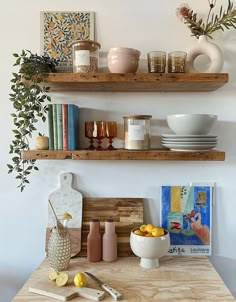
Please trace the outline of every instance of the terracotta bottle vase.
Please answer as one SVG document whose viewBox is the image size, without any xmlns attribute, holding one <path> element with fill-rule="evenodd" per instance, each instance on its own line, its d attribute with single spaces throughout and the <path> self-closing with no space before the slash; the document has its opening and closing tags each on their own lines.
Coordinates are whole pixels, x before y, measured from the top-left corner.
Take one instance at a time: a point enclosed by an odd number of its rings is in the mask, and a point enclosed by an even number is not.
<svg viewBox="0 0 236 302">
<path fill-rule="evenodd" d="M 220 48 L 214 43 L 208 40 L 207 36 L 203 35 L 201 36 L 200 36 L 196 43 L 187 51 L 187 72 L 192 73 L 204 72 L 207 73 L 216 73 L 221 72 L 223 65 L 224 61 L 222 52 Z M 203 71 L 199 71 L 195 68 L 194 63 L 195 59 L 202 54 L 204 54 L 208 56 L 210 60 L 210 66 Z"/>
<path fill-rule="evenodd" d="M 102 260 L 102 237 L 100 231 L 100 222 L 98 219 L 94 218 L 90 220 L 90 228 L 89 233 L 87 237 L 87 257 L 88 261 L 93 262 L 97 262 Z"/>
</svg>

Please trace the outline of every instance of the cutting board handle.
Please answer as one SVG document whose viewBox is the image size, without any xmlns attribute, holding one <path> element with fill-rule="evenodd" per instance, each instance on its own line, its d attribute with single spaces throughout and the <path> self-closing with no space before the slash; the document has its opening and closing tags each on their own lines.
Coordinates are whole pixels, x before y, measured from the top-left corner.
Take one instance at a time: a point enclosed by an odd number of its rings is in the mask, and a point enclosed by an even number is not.
<svg viewBox="0 0 236 302">
<path fill-rule="evenodd" d="M 66 172 L 64 174 L 63 172 L 60 176 L 60 185 L 63 189 L 67 189 L 67 190 L 72 188 L 72 181 L 73 177 L 72 173 Z"/>
</svg>

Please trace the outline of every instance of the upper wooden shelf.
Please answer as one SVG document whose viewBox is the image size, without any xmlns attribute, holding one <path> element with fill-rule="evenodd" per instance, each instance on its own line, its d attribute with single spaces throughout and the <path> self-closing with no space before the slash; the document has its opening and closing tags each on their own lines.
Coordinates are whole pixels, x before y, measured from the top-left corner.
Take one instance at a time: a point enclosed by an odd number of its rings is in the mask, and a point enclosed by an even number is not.
<svg viewBox="0 0 236 302">
<path fill-rule="evenodd" d="M 145 73 L 140 73 L 134 74 L 130 73 L 126 74 L 106 73 L 50 73 L 48 76 L 48 82 L 51 88 L 51 91 L 87 91 L 91 92 L 96 91 L 102 91 L 111 92 L 115 91 L 124 92 L 181 92 L 212 91 L 217 89 L 224 85 L 228 82 L 228 73 L 192 73 L 194 74 L 186 73 L 181 74 L 175 73 L 172 74 L 168 73 L 163 74 Z"/>
<path fill-rule="evenodd" d="M 22 158 L 28 160 L 33 159 L 37 160 L 41 159 L 56 160 L 72 159 L 73 160 L 150 160 L 171 161 L 169 160 L 178 161 L 225 161 L 225 152 L 215 150 L 211 150 L 202 152 L 196 152 L 190 151 L 180 152 L 161 149 L 157 149 L 134 151 L 130 150 L 118 149 L 116 150 L 95 151 L 87 150 L 77 150 L 73 151 L 55 150 L 31 150 L 22 152 Z"/>
</svg>

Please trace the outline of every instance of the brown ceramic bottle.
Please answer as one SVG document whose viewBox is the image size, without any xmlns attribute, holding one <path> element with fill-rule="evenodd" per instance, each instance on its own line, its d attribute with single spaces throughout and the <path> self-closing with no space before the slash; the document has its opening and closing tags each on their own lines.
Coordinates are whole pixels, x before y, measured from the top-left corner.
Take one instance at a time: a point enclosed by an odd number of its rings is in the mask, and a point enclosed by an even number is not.
<svg viewBox="0 0 236 302">
<path fill-rule="evenodd" d="M 100 231 L 100 223 L 98 219 L 94 218 L 95 219 L 91 219 L 90 224 L 90 230 L 87 239 L 87 257 L 88 261 L 93 262 L 97 262 L 102 260 L 102 237 Z"/>
<path fill-rule="evenodd" d="M 103 253 L 103 261 L 110 262 L 115 261 L 117 258 L 117 236 L 115 230 L 115 224 L 113 219 L 107 219 L 105 222 L 105 232 L 103 236 L 103 245 L 102 249 Z"/>
</svg>

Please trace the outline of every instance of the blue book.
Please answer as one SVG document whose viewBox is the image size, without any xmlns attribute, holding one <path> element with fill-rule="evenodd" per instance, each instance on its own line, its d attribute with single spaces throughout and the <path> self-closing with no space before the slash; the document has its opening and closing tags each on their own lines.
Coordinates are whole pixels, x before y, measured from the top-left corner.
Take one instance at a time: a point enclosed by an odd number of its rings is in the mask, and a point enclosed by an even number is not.
<svg viewBox="0 0 236 302">
<path fill-rule="evenodd" d="M 79 148 L 79 107 L 73 104 L 68 104 L 68 150 L 78 150 Z"/>
<path fill-rule="evenodd" d="M 57 148 L 58 150 L 62 150 L 63 148 L 63 138 L 62 121 L 62 106 L 61 104 L 57 104 Z"/>
</svg>

